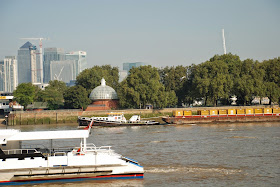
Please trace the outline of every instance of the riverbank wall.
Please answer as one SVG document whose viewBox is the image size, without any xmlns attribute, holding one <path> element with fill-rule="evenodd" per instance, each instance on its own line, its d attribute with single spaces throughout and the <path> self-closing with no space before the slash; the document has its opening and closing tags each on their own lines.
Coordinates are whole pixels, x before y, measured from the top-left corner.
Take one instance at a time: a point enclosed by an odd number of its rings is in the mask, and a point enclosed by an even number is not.
<svg viewBox="0 0 280 187">
<path fill-rule="evenodd" d="M 7 123 L 9 126 L 18 125 L 50 124 L 61 123 L 77 123 L 78 116 L 83 116 L 87 117 L 96 116 L 106 116 L 109 112 L 124 113 L 127 119 L 134 114 L 141 115 L 141 118 L 149 118 L 165 116 L 171 116 L 173 110 L 191 110 L 194 114 L 199 110 L 221 109 L 230 108 L 236 109 L 245 108 L 268 108 L 272 106 L 264 105 L 258 105 L 256 106 L 234 106 L 212 107 L 204 107 L 182 108 L 174 108 L 152 109 L 137 109 L 115 110 L 111 110 L 89 111 L 83 111 L 79 109 L 67 110 L 54 110 L 32 111 L 15 111 L 11 112 L 8 116 Z M 3 121 L 2 124 L 6 124 L 6 121 Z"/>
</svg>

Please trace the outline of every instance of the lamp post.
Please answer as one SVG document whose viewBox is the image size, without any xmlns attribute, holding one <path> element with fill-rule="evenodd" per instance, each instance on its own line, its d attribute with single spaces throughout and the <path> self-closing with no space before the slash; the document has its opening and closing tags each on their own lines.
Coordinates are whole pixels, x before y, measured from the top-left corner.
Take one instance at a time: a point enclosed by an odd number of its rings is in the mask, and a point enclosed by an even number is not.
<svg viewBox="0 0 280 187">
<path fill-rule="evenodd" d="M 6 115 L 5 118 L 6 125 L 6 129 L 7 129 L 8 123 L 8 115 Z"/>
</svg>

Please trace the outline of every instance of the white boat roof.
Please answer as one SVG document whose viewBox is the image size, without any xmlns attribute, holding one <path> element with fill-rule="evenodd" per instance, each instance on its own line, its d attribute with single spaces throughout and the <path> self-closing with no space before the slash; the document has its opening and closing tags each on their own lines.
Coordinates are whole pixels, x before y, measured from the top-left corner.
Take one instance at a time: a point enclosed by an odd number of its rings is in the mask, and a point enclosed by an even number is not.
<svg viewBox="0 0 280 187">
<path fill-rule="evenodd" d="M 0 130 L 0 144 L 5 144 L 9 141 L 16 141 L 35 140 L 45 140 L 64 139 L 69 139 L 88 138 L 89 136 L 89 131 L 87 130 L 73 130 L 53 131 L 43 131 L 23 132 L 19 131 L 21 130 L 8 129 L 6 130 Z"/>
</svg>

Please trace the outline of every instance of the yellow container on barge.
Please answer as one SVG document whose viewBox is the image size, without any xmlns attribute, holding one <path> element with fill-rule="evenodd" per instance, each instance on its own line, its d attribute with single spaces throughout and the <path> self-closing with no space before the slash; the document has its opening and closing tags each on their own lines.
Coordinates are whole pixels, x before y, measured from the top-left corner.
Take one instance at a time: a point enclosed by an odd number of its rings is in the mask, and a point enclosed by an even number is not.
<svg viewBox="0 0 280 187">
<path fill-rule="evenodd" d="M 227 115 L 227 112 L 229 112 L 225 109 L 220 109 L 222 110 L 218 110 L 218 114 L 221 115 Z"/>
<path fill-rule="evenodd" d="M 209 110 L 198 110 L 197 113 L 199 115 L 209 115 L 210 114 Z"/>
<path fill-rule="evenodd" d="M 263 111 L 264 114 L 272 114 L 272 108 L 264 108 Z"/>
<path fill-rule="evenodd" d="M 245 109 L 245 113 L 248 114 L 254 114 L 254 110 L 251 108 L 247 108 L 249 109 Z"/>
<path fill-rule="evenodd" d="M 235 115 L 236 113 L 236 109 L 228 109 L 227 114 L 230 115 Z"/>
<path fill-rule="evenodd" d="M 179 116 L 183 116 L 183 110 L 173 110 L 173 116 L 175 117 Z"/>
</svg>

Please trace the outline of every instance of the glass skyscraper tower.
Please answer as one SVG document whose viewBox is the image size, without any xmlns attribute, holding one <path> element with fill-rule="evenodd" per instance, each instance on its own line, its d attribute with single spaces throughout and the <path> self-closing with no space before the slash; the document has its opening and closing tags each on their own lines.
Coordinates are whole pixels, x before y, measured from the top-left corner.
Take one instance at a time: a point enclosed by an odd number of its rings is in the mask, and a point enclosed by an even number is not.
<svg viewBox="0 0 280 187">
<path fill-rule="evenodd" d="M 36 46 L 32 45 L 30 42 L 26 42 L 18 51 L 18 83 L 26 83 L 30 82 L 34 83 L 37 82 L 37 76 L 36 57 Z"/>
<path fill-rule="evenodd" d="M 65 56 L 64 49 L 60 48 L 45 48 L 44 51 L 44 60 L 43 64 L 44 76 L 44 83 L 48 83 L 49 81 L 53 79 L 53 77 L 51 77 L 50 66 L 51 61 L 61 61 L 65 60 Z"/>
<path fill-rule="evenodd" d="M 74 52 L 66 53 L 66 60 L 75 60 L 76 71 L 76 75 L 75 78 L 76 80 L 76 76 L 85 69 L 87 68 L 86 52 L 82 51 L 76 51 Z"/>
</svg>

